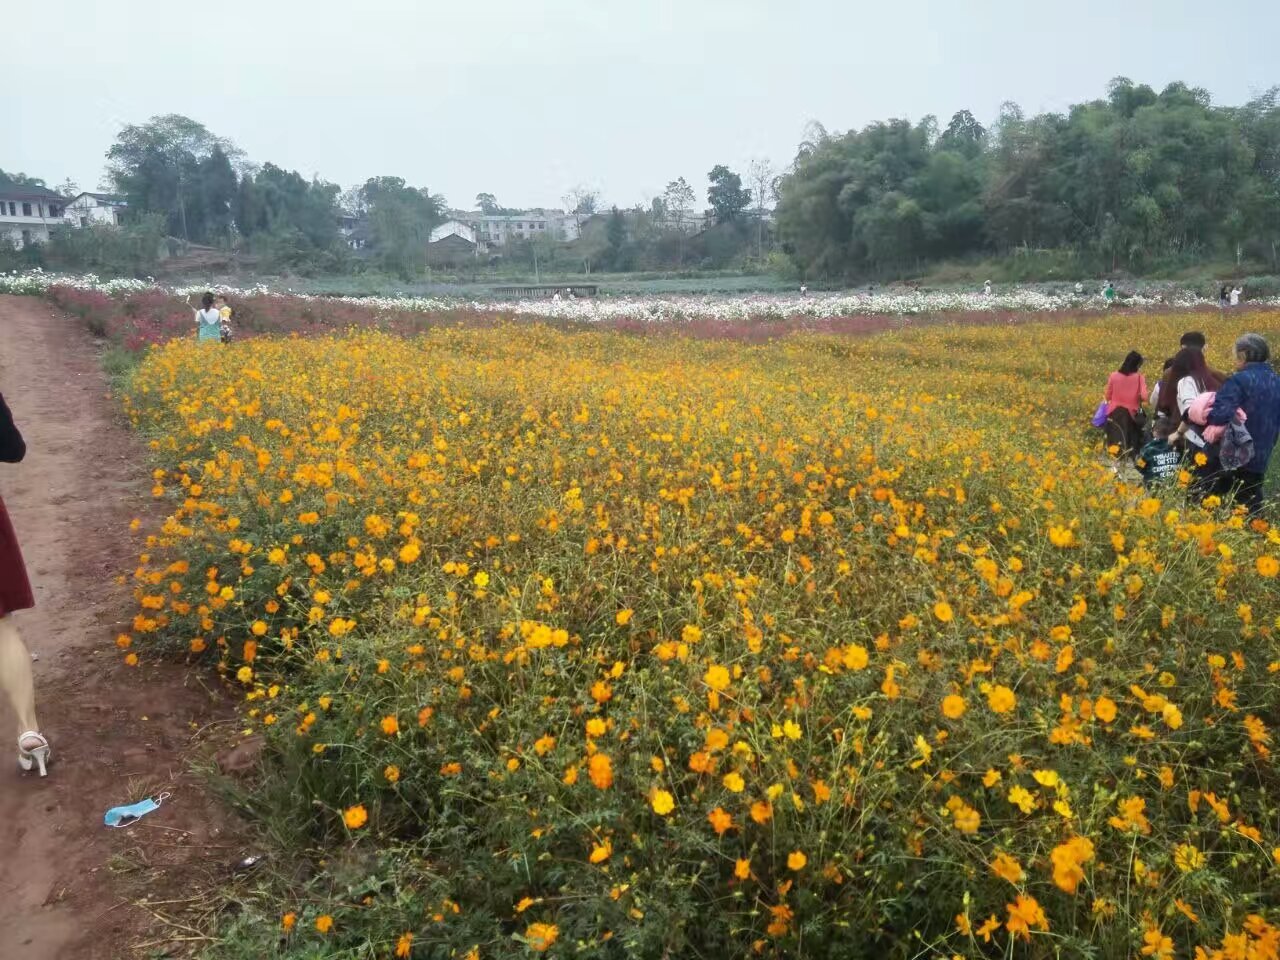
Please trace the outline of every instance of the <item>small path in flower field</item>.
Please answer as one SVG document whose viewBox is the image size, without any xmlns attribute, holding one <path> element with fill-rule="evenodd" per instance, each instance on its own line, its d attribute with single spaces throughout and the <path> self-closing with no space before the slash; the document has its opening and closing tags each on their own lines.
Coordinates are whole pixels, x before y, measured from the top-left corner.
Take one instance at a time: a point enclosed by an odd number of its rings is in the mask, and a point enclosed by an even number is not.
<svg viewBox="0 0 1280 960">
<path fill-rule="evenodd" d="M 34 298 L 0 296 L 0 388 L 28 445 L 22 464 L 0 466 L 0 489 L 22 546 L 37 608 L 14 615 L 15 623 L 35 656 L 38 718 L 53 747 L 53 764 L 46 779 L 17 770 L 14 720 L 0 703 L 0 957 L 4 960 L 106 960 L 184 956 L 204 942 L 189 918 L 200 912 L 199 893 L 246 854 L 233 824 L 189 773 L 189 759 L 228 718 L 219 697 L 177 664 L 147 664 L 130 669 L 113 642 L 132 612 L 129 585 L 119 577 L 135 567 L 140 546 L 128 530 L 131 517 L 153 513 L 145 448 L 121 421 L 107 388 L 96 345 L 82 324 Z M 102 824 L 106 809 L 170 790 L 172 799 L 131 828 L 112 830 Z"/>
</svg>

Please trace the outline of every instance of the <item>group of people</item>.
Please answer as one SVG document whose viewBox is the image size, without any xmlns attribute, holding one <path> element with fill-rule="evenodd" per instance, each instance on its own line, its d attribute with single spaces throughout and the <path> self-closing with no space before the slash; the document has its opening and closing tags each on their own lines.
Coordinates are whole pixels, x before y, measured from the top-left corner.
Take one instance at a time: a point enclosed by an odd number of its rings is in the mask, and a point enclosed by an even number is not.
<svg viewBox="0 0 1280 960">
<path fill-rule="evenodd" d="M 1191 475 L 1191 492 L 1199 498 L 1232 496 L 1253 514 L 1262 508 L 1264 476 L 1280 430 L 1280 378 L 1271 366 L 1268 341 L 1254 332 L 1238 337 L 1233 349 L 1235 371 L 1229 374 L 1213 369 L 1205 358 L 1206 337 L 1195 331 L 1183 334 L 1177 354 L 1165 361 L 1161 377 L 1152 390 L 1141 371 L 1145 359 L 1136 351 L 1130 351 L 1117 371 L 1110 374 L 1104 392 L 1103 424 L 1109 448 L 1132 457 L 1148 486 L 1170 479 L 1186 468 Z M 1149 401 L 1154 413 L 1148 418 L 1143 406 Z"/>
<path fill-rule="evenodd" d="M 196 327 L 198 342 L 212 342 L 229 343 L 232 338 L 232 330 L 230 322 L 232 311 L 224 295 L 207 292 L 202 295 L 200 308 L 195 308 L 188 299 L 187 304 L 193 311 Z"/>
</svg>

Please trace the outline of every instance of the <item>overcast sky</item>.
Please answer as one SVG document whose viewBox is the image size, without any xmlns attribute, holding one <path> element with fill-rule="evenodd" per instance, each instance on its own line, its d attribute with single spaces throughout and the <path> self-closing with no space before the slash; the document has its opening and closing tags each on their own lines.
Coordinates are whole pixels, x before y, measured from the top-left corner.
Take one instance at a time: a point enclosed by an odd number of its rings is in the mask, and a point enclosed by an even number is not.
<svg viewBox="0 0 1280 960">
<path fill-rule="evenodd" d="M 254 162 L 268 161 L 349 186 L 375 175 L 396 175 L 467 207 L 482 190 L 512 207 L 557 206 L 568 188 L 582 183 L 599 189 L 607 203 L 630 205 L 660 193 L 667 182 L 683 174 L 703 196 L 706 172 L 717 162 L 742 170 L 753 156 L 786 166 L 811 119 L 839 131 L 891 117 L 937 115 L 942 123 L 965 107 L 987 124 L 1007 99 L 1034 113 L 1102 96 L 1108 79 L 1121 74 L 1158 88 L 1176 79 L 1207 88 L 1217 103 L 1236 104 L 1280 81 L 1280 2 L 1270 0 L 1079 0 L 1051 5 L 1005 0 L 466 0 L 223 0 L 190 4 L 173 0 L 14 0 L 18 16 L 6 18 L 0 69 L 0 168 L 95 188 L 104 175 L 104 155 L 121 126 L 169 112 L 186 114 L 240 145 Z"/>
</svg>

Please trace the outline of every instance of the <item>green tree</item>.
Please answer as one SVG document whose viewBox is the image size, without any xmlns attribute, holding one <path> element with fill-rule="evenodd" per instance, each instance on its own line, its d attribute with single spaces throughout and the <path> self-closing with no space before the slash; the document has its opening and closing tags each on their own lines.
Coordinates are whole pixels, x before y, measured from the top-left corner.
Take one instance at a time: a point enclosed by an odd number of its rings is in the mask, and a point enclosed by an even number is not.
<svg viewBox="0 0 1280 960">
<path fill-rule="evenodd" d="M 127 196 L 129 216 L 158 212 L 166 217 L 168 233 L 184 238 L 207 242 L 214 239 L 211 231 L 218 229 L 218 219 L 208 220 L 201 174 L 204 164 L 219 149 L 229 162 L 242 156 L 242 152 L 227 140 L 217 137 L 201 124 L 182 115 L 169 114 L 152 118 L 142 125 L 125 125 L 107 154 L 109 176 L 118 192 Z M 221 162 L 207 168 L 217 176 L 222 175 Z"/>
<path fill-rule="evenodd" d="M 751 205 L 752 198 L 750 190 L 743 188 L 740 176 L 724 165 L 720 164 L 712 168 L 708 175 L 710 184 L 707 196 L 708 202 L 714 213 L 716 223 L 723 224 L 736 221 L 744 210 Z"/>
<path fill-rule="evenodd" d="M 402 178 L 385 176 L 372 178 L 361 189 L 368 206 L 375 253 L 384 268 L 405 279 L 411 279 L 426 266 L 429 240 L 432 229 L 443 220 L 445 212 L 444 197 L 430 195 L 426 190 L 409 187 Z"/>
</svg>

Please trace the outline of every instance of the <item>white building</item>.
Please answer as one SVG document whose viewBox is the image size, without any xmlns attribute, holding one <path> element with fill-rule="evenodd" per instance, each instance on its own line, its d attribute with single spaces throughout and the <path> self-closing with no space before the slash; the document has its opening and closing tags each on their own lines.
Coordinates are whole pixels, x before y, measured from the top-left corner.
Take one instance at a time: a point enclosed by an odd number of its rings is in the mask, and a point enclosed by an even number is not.
<svg viewBox="0 0 1280 960">
<path fill-rule="evenodd" d="M 557 210 L 536 210 L 523 213 L 506 215 L 487 215 L 476 212 L 464 212 L 452 214 L 456 220 L 469 226 L 480 244 L 504 245 L 510 239 L 526 240 L 544 237 L 561 242 L 576 240 L 579 235 L 577 221 L 573 215 Z"/>
<path fill-rule="evenodd" d="M 433 229 L 429 241 L 433 243 L 439 242 L 450 236 L 457 236 L 472 244 L 477 244 L 477 232 L 470 224 L 457 220 L 451 219 L 441 224 Z"/>
<path fill-rule="evenodd" d="M 67 202 L 66 198 L 44 187 L 18 186 L 0 187 L 0 241 L 6 241 L 15 247 L 23 247 L 33 243 L 46 243 L 50 238 L 50 229 L 64 225 L 64 212 Z"/>
<path fill-rule="evenodd" d="M 127 204 L 123 196 L 114 194 L 83 192 L 74 197 L 67 205 L 64 214 L 67 222 L 73 226 L 82 227 L 98 224 L 117 226 L 121 224 Z"/>
</svg>

